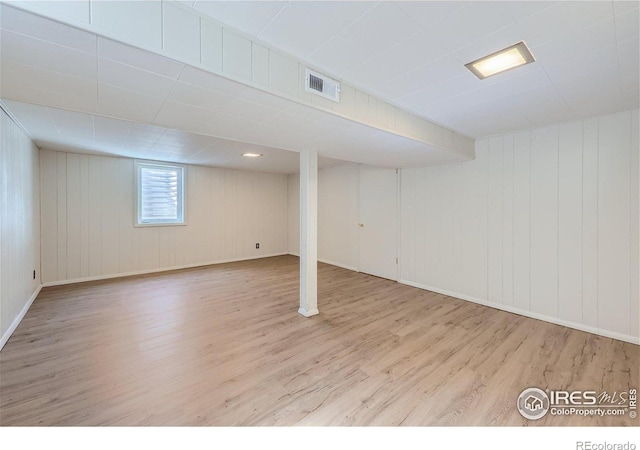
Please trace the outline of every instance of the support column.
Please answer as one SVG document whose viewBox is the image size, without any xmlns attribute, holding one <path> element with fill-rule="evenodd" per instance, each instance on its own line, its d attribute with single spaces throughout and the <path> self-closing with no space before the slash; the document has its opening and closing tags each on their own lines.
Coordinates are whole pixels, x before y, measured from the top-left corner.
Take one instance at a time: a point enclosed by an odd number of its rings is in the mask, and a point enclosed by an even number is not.
<svg viewBox="0 0 640 450">
<path fill-rule="evenodd" d="M 319 313 L 317 306 L 317 182 L 318 158 L 317 151 L 301 151 L 300 156 L 300 304 L 299 313 L 306 317 L 310 317 Z"/>
</svg>

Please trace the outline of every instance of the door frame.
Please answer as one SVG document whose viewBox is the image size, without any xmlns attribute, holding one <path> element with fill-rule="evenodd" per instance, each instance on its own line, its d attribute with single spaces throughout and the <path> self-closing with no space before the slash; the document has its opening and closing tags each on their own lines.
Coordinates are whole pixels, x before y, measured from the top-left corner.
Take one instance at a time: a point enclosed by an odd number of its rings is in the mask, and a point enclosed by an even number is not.
<svg viewBox="0 0 640 450">
<path fill-rule="evenodd" d="M 358 164 L 357 180 L 358 190 L 358 217 L 359 223 L 362 223 L 362 199 L 360 194 L 361 180 L 361 172 L 362 168 L 370 167 L 380 169 L 395 170 L 396 192 L 396 210 L 394 215 L 395 225 L 395 236 L 392 237 L 395 241 L 396 265 L 395 276 L 392 278 L 384 278 L 398 282 L 401 280 L 401 260 L 400 256 L 401 250 L 401 222 L 400 224 L 401 198 L 400 190 L 401 186 L 401 169 L 397 168 L 388 168 L 363 164 Z M 359 236 L 357 245 L 358 249 L 358 272 L 367 273 L 362 271 L 360 258 L 362 241 L 362 234 L 360 233 L 357 235 Z"/>
</svg>

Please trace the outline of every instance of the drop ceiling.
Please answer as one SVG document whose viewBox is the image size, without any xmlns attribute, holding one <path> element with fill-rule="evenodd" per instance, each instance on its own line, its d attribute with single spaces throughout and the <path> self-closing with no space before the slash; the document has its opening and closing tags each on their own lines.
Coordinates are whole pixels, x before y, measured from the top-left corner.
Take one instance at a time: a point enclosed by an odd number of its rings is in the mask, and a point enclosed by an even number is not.
<svg viewBox="0 0 640 450">
<path fill-rule="evenodd" d="M 182 2 L 271 46 L 292 54 L 326 72 L 430 120 L 472 137 L 479 137 L 618 111 L 638 108 L 640 93 L 639 1 L 583 1 L 424 2 L 308 1 L 197 1 Z M 464 64 L 513 44 L 525 40 L 538 62 L 481 82 L 464 68 Z"/>
<path fill-rule="evenodd" d="M 27 131 L 38 147 L 51 150 L 115 156 L 221 167 L 233 169 L 285 174 L 297 173 L 299 169 L 299 153 L 275 148 L 219 138 L 153 125 L 25 103 L 8 100 L 3 100 L 4 106 Z M 319 167 L 324 168 L 345 164 L 345 161 L 319 156 Z M 263 157 L 252 159 L 242 157 L 245 152 L 261 153 Z"/>
<path fill-rule="evenodd" d="M 311 147 L 329 159 L 370 164 L 385 167 L 403 167 L 461 160 L 467 157 L 306 106 L 164 57 L 1 4 L 2 9 L 1 40 L 0 96 L 33 136 L 44 145 L 75 151 L 88 147 L 88 151 L 148 158 L 166 153 L 162 137 L 156 147 L 132 153 L 131 149 L 117 150 L 106 142 L 120 142 L 120 131 L 102 141 L 86 129 L 84 140 L 75 139 L 58 126 L 56 118 L 74 113 L 79 122 L 101 128 L 105 118 L 131 122 L 129 129 L 134 131 L 136 124 L 148 125 L 155 129 L 173 130 L 190 142 L 200 141 L 197 135 L 221 139 L 218 146 L 212 140 L 202 139 L 208 144 L 201 154 L 191 150 L 184 154 L 176 151 L 164 157 L 206 164 L 224 160 L 223 153 L 215 155 L 216 148 L 231 148 L 221 141 L 235 141 L 248 144 L 241 152 L 255 150 L 252 146 L 271 148 L 259 162 L 268 170 L 274 170 L 267 161 L 276 149 L 298 151 Z M 57 139 L 50 125 L 46 136 L 34 127 L 43 125 L 44 110 L 26 105 L 42 105 L 58 127 Z M 121 124 L 107 127 L 103 130 L 118 130 L 128 128 Z M 286 165 L 282 170 L 290 172 Z"/>
<path fill-rule="evenodd" d="M 417 114 L 469 136 L 478 137 L 639 107 L 639 2 L 454 2 L 216 1 L 182 2 L 271 46 L 291 54 L 332 75 Z M 312 147 L 328 158 L 323 164 L 331 165 L 343 160 L 387 167 L 408 167 L 460 160 L 466 157 L 306 106 L 170 59 L 0 4 L 2 10 L 0 96 L 44 147 L 85 151 L 243 168 L 247 161 L 237 160 L 238 153 L 255 150 L 270 156 L 254 163 L 257 171 L 294 172 L 289 162 L 298 161 L 293 152 Z M 481 81 L 465 69 L 463 64 L 524 39 L 538 60 L 533 64 Z M 92 123 L 95 135 L 73 140 L 55 118 L 74 113 L 79 123 Z M 121 133 L 136 137 L 139 131 L 160 134 L 154 145 L 135 152 Z M 48 134 L 37 130 L 45 116 L 54 120 Z"/>
</svg>

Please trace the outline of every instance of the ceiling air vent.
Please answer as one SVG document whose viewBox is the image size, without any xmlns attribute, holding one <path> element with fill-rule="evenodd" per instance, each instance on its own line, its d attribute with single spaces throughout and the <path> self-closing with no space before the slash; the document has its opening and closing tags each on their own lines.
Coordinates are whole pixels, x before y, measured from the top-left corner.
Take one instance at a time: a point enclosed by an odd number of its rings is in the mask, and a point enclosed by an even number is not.
<svg viewBox="0 0 640 450">
<path fill-rule="evenodd" d="M 339 82 L 328 77 L 320 74 L 309 69 L 306 69 L 306 77 L 305 90 L 314 94 L 319 95 L 335 102 L 339 102 L 340 86 Z"/>
</svg>

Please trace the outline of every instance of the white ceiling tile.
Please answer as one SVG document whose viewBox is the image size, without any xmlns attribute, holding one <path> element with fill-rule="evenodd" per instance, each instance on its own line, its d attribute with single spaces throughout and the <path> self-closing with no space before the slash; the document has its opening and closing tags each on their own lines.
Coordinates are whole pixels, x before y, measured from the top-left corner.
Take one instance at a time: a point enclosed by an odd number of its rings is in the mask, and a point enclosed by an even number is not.
<svg viewBox="0 0 640 450">
<path fill-rule="evenodd" d="M 529 91 L 518 96 L 510 97 L 513 104 L 514 111 L 520 111 L 523 115 L 527 117 L 533 126 L 541 126 L 566 121 L 571 117 L 572 111 L 563 100 L 555 87 L 551 86 Z"/>
<path fill-rule="evenodd" d="M 320 67 L 324 68 L 334 74 L 341 74 L 410 37 L 422 30 L 414 21 L 395 5 L 390 2 L 382 2 L 361 17 L 318 49 L 309 55 L 310 61 Z"/>
<path fill-rule="evenodd" d="M 240 140 L 249 141 L 255 136 L 255 130 L 260 127 L 260 122 L 255 121 L 248 119 L 241 119 L 235 116 L 224 114 L 214 114 L 195 131 L 212 136 L 216 136 Z"/>
<path fill-rule="evenodd" d="M 198 10 L 209 16 L 233 27 L 245 33 L 255 36 L 270 22 L 287 2 L 285 1 L 197 1 L 193 6 Z"/>
<path fill-rule="evenodd" d="M 293 130 L 299 131 L 303 127 L 313 123 L 314 125 L 318 123 L 318 121 L 310 122 L 309 119 L 296 114 L 286 112 L 275 111 L 262 121 L 261 126 L 280 132 L 285 132 Z"/>
<path fill-rule="evenodd" d="M 94 141 L 103 143 L 111 148 L 116 149 L 122 148 L 132 128 L 132 123 L 127 121 L 99 116 L 93 116 L 94 136 Z"/>
<path fill-rule="evenodd" d="M 238 96 L 248 88 L 244 85 L 230 80 L 189 66 L 187 66 L 179 77 L 179 81 L 206 89 L 217 91 L 232 96 Z"/>
<path fill-rule="evenodd" d="M 502 74 L 488 80 L 483 90 L 488 97 L 497 98 L 505 96 L 517 95 L 521 93 L 530 91 L 534 89 L 539 89 L 547 87 L 551 85 L 551 81 L 547 73 L 541 66 L 531 65 L 528 70 L 517 71 L 517 70 Z"/>
<path fill-rule="evenodd" d="M 363 83 L 374 86 L 383 84 L 412 70 L 445 55 L 447 51 L 434 34 L 427 30 L 419 33 L 396 45 L 388 50 L 373 57 L 343 75 L 344 79 L 357 83 Z"/>
<path fill-rule="evenodd" d="M 610 71 L 599 71 L 590 73 L 579 77 L 569 78 L 555 83 L 556 89 L 571 109 L 584 117 L 591 115 L 605 114 L 611 112 L 617 107 L 619 111 L 622 107 L 622 92 L 620 82 L 615 76 L 616 70 L 611 68 Z M 590 96 L 583 95 L 584 91 L 591 88 Z M 592 86 L 599 86 L 594 90 Z"/>
<path fill-rule="evenodd" d="M 174 87 L 167 99 L 167 100 L 188 105 L 216 111 L 222 110 L 229 102 L 233 97 L 219 92 L 180 82 L 178 82 Z"/>
<path fill-rule="evenodd" d="M 450 121 L 458 126 L 469 130 L 477 136 L 485 136 L 507 132 L 513 130 L 526 128 L 532 126 L 527 117 L 513 107 L 512 101 L 508 98 L 504 98 L 493 102 L 473 106 L 474 111 L 478 112 L 478 116 L 473 118 L 466 114 L 461 114 L 459 109 L 448 116 L 443 116 L 443 120 Z"/>
<path fill-rule="evenodd" d="M 78 51 L 42 40 L 5 30 L 1 30 L 0 35 L 1 50 L 3 60 L 9 60 L 22 64 L 84 78 L 95 78 L 96 70 L 96 60 L 95 55 Z"/>
<path fill-rule="evenodd" d="M 20 117 L 19 121 L 23 127 L 29 130 L 31 137 L 36 140 L 45 138 L 49 136 L 54 136 L 59 135 L 57 126 L 48 111 L 48 108 L 44 106 L 32 105 L 16 101 L 4 99 L 3 102 L 15 117 Z"/>
<path fill-rule="evenodd" d="M 570 58 L 576 57 L 586 53 L 590 53 L 600 49 L 614 45 L 616 42 L 613 19 L 607 19 L 581 29 L 574 33 L 569 37 L 565 37 L 561 39 L 555 39 L 546 43 L 532 48 L 532 52 L 538 62 L 547 65 L 565 61 Z"/>
<path fill-rule="evenodd" d="M 546 64 L 544 67 L 547 73 L 553 82 L 557 82 L 578 77 L 585 76 L 602 71 L 611 72 L 618 69 L 618 60 L 615 46 L 610 46 L 589 53 L 573 56 L 554 64 Z M 589 94 L 585 91 L 585 95 Z"/>
<path fill-rule="evenodd" d="M 27 101 L 31 103 L 45 105 L 57 108 L 62 108 L 85 113 L 95 113 L 97 110 L 97 100 L 63 93 L 35 88 L 31 93 Z"/>
<path fill-rule="evenodd" d="M 414 20 L 422 27 L 426 29 L 455 12 L 467 6 L 469 2 L 457 1 L 431 1 L 427 2 L 407 1 L 401 1 L 396 3 L 406 14 Z"/>
<path fill-rule="evenodd" d="M 97 109 L 98 114 L 110 117 L 134 121 L 151 121 L 156 116 L 157 112 L 148 106 L 143 104 L 132 106 L 121 103 L 116 103 L 102 102 L 98 104 Z"/>
<path fill-rule="evenodd" d="M 134 123 L 130 123 L 131 128 L 127 137 L 127 141 L 132 141 L 141 142 L 145 141 L 154 142 L 163 135 L 166 130 L 165 128 L 147 124 Z"/>
<path fill-rule="evenodd" d="M 419 68 L 412 70 L 401 76 L 396 78 L 381 86 L 387 96 L 393 99 L 404 97 L 412 93 L 423 89 L 428 86 L 434 85 L 455 77 L 462 75 L 466 75 L 467 69 L 454 58 L 443 57 Z"/>
<path fill-rule="evenodd" d="M 550 41 L 556 40 L 602 20 L 611 19 L 613 15 L 611 1 L 564 1 L 542 11 L 519 22 L 523 38 L 531 48 Z"/>
<path fill-rule="evenodd" d="M 262 91 L 252 89 L 248 89 L 238 96 L 238 97 L 270 108 L 282 111 L 287 111 L 295 107 L 296 103 L 281 97 Z"/>
<path fill-rule="evenodd" d="M 93 115 L 53 108 L 49 108 L 48 110 L 58 129 L 61 141 L 80 147 L 87 146 L 94 149 Z"/>
<path fill-rule="evenodd" d="M 168 101 L 164 103 L 153 122 L 157 124 L 173 128 L 188 130 L 196 130 L 214 114 L 212 111 Z"/>
<path fill-rule="evenodd" d="M 435 23 L 431 29 L 441 40 L 447 49 L 453 51 L 461 48 L 476 40 L 494 33 L 500 29 L 505 27 L 513 23 L 512 17 L 503 2 L 472 2 L 472 3 L 453 13 L 445 20 Z"/>
<path fill-rule="evenodd" d="M 588 117 L 620 111 L 624 108 L 623 96 L 621 94 L 619 83 L 611 84 L 597 90 L 590 96 L 584 96 L 580 94 L 574 95 L 565 93 L 564 98 L 566 102 L 572 110 L 579 112 L 584 117 Z"/>
<path fill-rule="evenodd" d="M 123 144 L 123 148 L 128 149 L 133 152 L 145 152 L 152 148 L 156 141 L 166 132 L 166 128 L 143 124 L 131 123 L 131 129 Z"/>
<path fill-rule="evenodd" d="M 239 98 L 231 100 L 224 108 L 223 113 L 238 117 L 240 119 L 246 119 L 256 121 L 260 121 L 265 119 L 276 112 L 276 111 L 268 107 Z"/>
<path fill-rule="evenodd" d="M 124 64 L 161 75 L 170 78 L 177 79 L 186 65 L 177 62 L 165 57 L 124 44 L 108 39 L 99 37 L 98 40 L 98 55 L 103 58 L 109 59 Z"/>
<path fill-rule="evenodd" d="M 97 37 L 90 33 L 74 28 L 69 27 L 54 21 L 0 4 L 0 27 L 7 30 L 40 39 L 71 48 L 76 50 L 95 54 L 96 48 Z"/>
<path fill-rule="evenodd" d="M 101 82 L 98 86 L 98 111 L 102 114 L 117 117 L 121 116 L 127 119 L 139 121 L 150 122 L 154 119 L 165 100 L 124 89 Z"/>
<path fill-rule="evenodd" d="M 169 145 L 186 147 L 190 147 L 198 151 L 199 151 L 211 145 L 211 138 L 208 136 L 200 135 L 179 130 L 171 129 L 167 129 L 162 135 L 158 141 L 164 144 Z"/>
<path fill-rule="evenodd" d="M 320 1 L 307 1 L 303 2 L 288 2 L 277 15 L 257 37 L 276 47 L 299 57 L 306 56 L 374 6 L 377 2 L 363 1 L 348 1 L 342 2 Z M 296 39 L 291 39 L 291 36 L 296 36 Z"/>
<path fill-rule="evenodd" d="M 557 1 L 551 1 L 545 0 L 543 1 L 505 1 L 505 5 L 513 18 L 517 23 L 521 23 L 525 19 L 541 12 L 557 4 Z"/>
<path fill-rule="evenodd" d="M 20 64 L 6 60 L 3 60 L 0 68 L 2 81 L 0 85 L 2 96 L 8 98 L 13 98 L 14 94 L 19 91 L 24 92 L 50 92 L 73 97 L 82 98 L 92 102 L 95 106 L 97 99 L 96 92 L 97 86 L 95 80 L 70 76 L 61 73 L 44 70 L 33 67 Z M 40 103 L 42 102 L 32 98 L 33 103 Z M 65 107 L 64 105 L 56 105 L 54 106 Z"/>
<path fill-rule="evenodd" d="M 174 79 L 166 77 L 107 59 L 98 58 L 98 81 L 124 89 L 163 99 L 167 97 L 176 82 Z"/>
<path fill-rule="evenodd" d="M 464 95 L 479 88 L 476 82 L 467 80 L 467 75 L 461 75 L 430 86 L 422 90 L 410 94 L 398 100 L 412 110 L 419 111 L 425 106 L 435 103 L 442 102 L 446 102 L 450 99 L 457 96 Z"/>
</svg>

